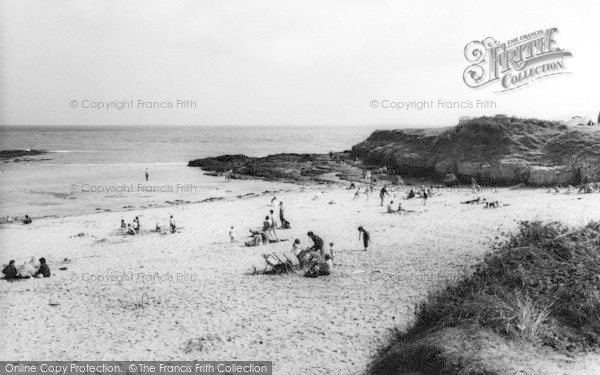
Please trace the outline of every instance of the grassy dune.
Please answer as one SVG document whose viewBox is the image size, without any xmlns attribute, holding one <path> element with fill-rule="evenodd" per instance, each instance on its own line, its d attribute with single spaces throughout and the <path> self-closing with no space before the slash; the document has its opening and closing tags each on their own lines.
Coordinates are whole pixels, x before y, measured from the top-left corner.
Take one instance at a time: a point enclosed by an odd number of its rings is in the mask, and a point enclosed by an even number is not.
<svg viewBox="0 0 600 375">
<path fill-rule="evenodd" d="M 434 374 L 508 374 L 522 372 L 527 373 L 560 373 L 561 363 L 572 355 L 597 349 L 600 345 L 600 222 L 591 222 L 582 228 L 571 228 L 558 223 L 522 222 L 517 233 L 510 234 L 506 240 L 496 245 L 494 251 L 476 266 L 472 275 L 445 289 L 432 294 L 420 306 L 415 324 L 406 332 L 397 332 L 390 345 L 383 349 L 370 368 L 370 374 L 409 373 Z"/>
</svg>

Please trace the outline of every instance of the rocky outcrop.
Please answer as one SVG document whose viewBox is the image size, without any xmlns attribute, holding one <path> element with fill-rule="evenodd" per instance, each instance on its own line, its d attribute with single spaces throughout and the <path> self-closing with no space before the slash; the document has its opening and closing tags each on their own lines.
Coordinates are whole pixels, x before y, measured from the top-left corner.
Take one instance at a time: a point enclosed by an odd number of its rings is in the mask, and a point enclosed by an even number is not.
<svg viewBox="0 0 600 375">
<path fill-rule="evenodd" d="M 219 173 L 231 170 L 234 178 L 255 177 L 266 179 L 288 180 L 295 181 L 334 181 L 340 179 L 354 180 L 360 178 L 361 169 L 356 166 L 350 152 L 327 154 L 278 154 L 260 158 L 241 155 L 227 155 L 211 158 L 196 159 L 189 162 L 188 166 L 201 168 L 207 171 Z"/>
<path fill-rule="evenodd" d="M 577 184 L 584 176 L 593 181 L 600 181 L 600 130 L 569 128 L 556 122 L 500 116 L 477 118 L 451 128 L 420 130 L 416 129 L 387 131 L 376 131 L 366 140 L 353 147 L 352 152 L 366 163 L 387 167 L 402 176 L 432 176 L 444 182 L 451 173 L 462 183 L 468 183 L 472 177 L 482 184 L 511 185 L 522 183 L 539 186 Z"/>
<path fill-rule="evenodd" d="M 0 150 L 0 160 L 6 160 L 24 156 L 34 156 L 41 155 L 47 153 L 46 151 L 38 150 Z"/>
</svg>

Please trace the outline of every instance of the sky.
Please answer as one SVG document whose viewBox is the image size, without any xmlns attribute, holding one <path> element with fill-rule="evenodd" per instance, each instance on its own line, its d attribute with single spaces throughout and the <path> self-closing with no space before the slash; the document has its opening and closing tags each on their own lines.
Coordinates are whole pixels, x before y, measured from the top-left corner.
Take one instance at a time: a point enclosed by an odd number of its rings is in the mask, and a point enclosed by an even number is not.
<svg viewBox="0 0 600 375">
<path fill-rule="evenodd" d="M 318 0 L 286 1 L 112 0 L 0 0 L 0 125 L 307 125 L 407 127 L 412 126 L 444 126 L 456 124 L 459 117 L 498 114 L 558 120 L 581 114 L 597 117 L 600 109 L 600 30 L 598 22 L 600 2 L 596 0 L 576 1 L 390 1 Z M 574 55 L 564 60 L 566 73 L 534 82 L 521 89 L 500 93 L 498 83 L 474 90 L 463 82 L 463 72 L 470 64 L 463 53 L 468 42 L 491 37 L 503 42 L 540 29 L 557 28 L 556 44 Z M 392 103 L 431 102 L 430 108 L 391 108 Z M 477 108 L 477 101 L 490 104 L 490 108 Z M 471 103 L 475 108 L 460 108 Z"/>
</svg>

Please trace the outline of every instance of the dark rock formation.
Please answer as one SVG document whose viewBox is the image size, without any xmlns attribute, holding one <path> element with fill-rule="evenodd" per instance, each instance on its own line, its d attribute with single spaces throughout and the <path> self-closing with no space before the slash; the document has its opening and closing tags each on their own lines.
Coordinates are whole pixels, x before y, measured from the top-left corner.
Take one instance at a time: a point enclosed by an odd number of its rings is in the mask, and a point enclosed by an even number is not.
<svg viewBox="0 0 600 375">
<path fill-rule="evenodd" d="M 0 160 L 5 160 L 23 156 L 34 156 L 43 154 L 47 153 L 46 151 L 38 150 L 1 150 L 0 153 Z"/>
<path fill-rule="evenodd" d="M 201 168 L 210 172 L 224 172 L 232 169 L 235 178 L 242 178 L 246 176 L 258 177 L 266 179 L 278 179 L 298 181 L 308 181 L 312 180 L 323 181 L 334 181 L 338 179 L 352 179 L 352 175 L 358 179 L 361 173 L 360 169 L 356 167 L 351 159 L 351 153 L 347 151 L 342 153 L 324 154 L 278 154 L 259 158 L 242 155 L 227 155 L 211 158 L 196 159 L 189 162 L 188 166 Z"/>
<path fill-rule="evenodd" d="M 600 131 L 591 129 L 568 128 L 560 123 L 502 116 L 475 118 L 453 128 L 376 131 L 366 140 L 353 147 L 353 154 L 370 164 L 385 166 L 403 176 L 432 176 L 442 180 L 448 179 L 449 174 L 454 174 L 461 183 L 468 183 L 473 176 L 482 184 L 507 185 L 522 183 L 533 185 L 577 184 L 585 175 L 593 181 L 600 181 Z"/>
</svg>

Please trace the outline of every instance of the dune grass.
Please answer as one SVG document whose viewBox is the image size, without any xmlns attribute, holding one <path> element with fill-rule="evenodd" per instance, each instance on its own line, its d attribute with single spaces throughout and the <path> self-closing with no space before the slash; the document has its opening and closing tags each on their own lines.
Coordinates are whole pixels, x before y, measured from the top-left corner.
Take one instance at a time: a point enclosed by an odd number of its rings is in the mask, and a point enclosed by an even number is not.
<svg viewBox="0 0 600 375">
<path fill-rule="evenodd" d="M 508 343 L 548 349 L 562 354 L 597 349 L 600 345 L 600 222 L 592 222 L 580 228 L 571 228 L 560 223 L 522 222 L 517 232 L 507 235 L 480 264 L 475 266 L 473 274 L 442 290 L 432 293 L 419 307 L 415 323 L 408 331 L 397 333 L 389 346 L 383 349 L 371 368 L 371 373 L 387 373 L 391 368 L 433 373 L 463 374 L 465 368 L 469 366 L 469 359 L 459 353 L 450 354 L 444 348 L 460 347 L 460 343 L 437 341 L 431 347 L 428 338 L 438 335 L 448 338 L 442 333 L 450 328 L 473 332 L 481 338 L 489 333 Z M 431 361 L 446 366 L 444 371 L 430 372 L 424 364 L 423 355 L 432 356 Z M 485 346 L 486 340 L 493 341 L 497 339 L 481 339 L 479 343 Z M 485 373 L 480 365 L 475 373 Z"/>
</svg>

